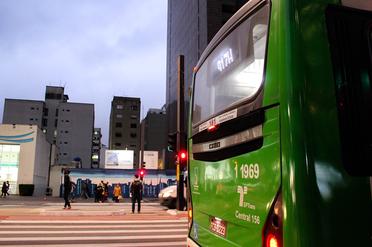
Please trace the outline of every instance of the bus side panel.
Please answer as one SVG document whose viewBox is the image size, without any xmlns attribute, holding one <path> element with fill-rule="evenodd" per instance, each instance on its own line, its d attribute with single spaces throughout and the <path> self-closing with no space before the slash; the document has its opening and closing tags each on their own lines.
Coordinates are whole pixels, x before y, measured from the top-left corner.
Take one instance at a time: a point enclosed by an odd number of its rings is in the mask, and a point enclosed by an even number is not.
<svg viewBox="0 0 372 247">
<path fill-rule="evenodd" d="M 280 43 L 288 45 L 279 47 L 283 74 L 279 79 L 281 83 L 280 94 L 281 116 L 282 177 L 282 181 L 284 220 L 284 246 L 371 246 L 371 200 L 368 181 L 366 177 L 356 178 L 347 174 L 341 162 L 340 145 L 334 81 L 332 71 L 325 19 L 325 9 L 328 3 L 339 3 L 339 1 L 324 0 L 312 1 L 280 1 L 280 23 L 287 28 L 280 38 Z"/>
<path fill-rule="evenodd" d="M 277 106 L 265 111 L 265 121 L 263 125 L 263 146 L 258 150 L 232 158 L 216 162 L 203 162 L 190 159 L 189 174 L 193 213 L 193 224 L 190 233 L 190 237 L 203 246 L 261 246 L 262 230 L 269 211 L 280 186 L 281 177 L 280 160 L 279 115 L 279 107 Z M 224 222 L 226 230 L 225 235 L 216 233 L 211 230 L 211 220 L 216 219 L 220 219 Z"/>
</svg>

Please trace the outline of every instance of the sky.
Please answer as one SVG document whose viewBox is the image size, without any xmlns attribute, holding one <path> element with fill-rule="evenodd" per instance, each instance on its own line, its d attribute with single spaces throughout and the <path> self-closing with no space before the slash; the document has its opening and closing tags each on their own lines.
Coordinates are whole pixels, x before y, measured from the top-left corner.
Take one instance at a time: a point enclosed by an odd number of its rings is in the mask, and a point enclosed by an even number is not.
<svg viewBox="0 0 372 247">
<path fill-rule="evenodd" d="M 102 128 L 103 140 L 104 145 L 108 143 L 110 107 L 113 96 L 136 97 L 141 98 L 141 118 L 145 117 L 149 108 L 161 108 L 165 102 L 166 70 L 166 48 L 167 0 L 47 0 L 5 0 L 0 2 L 0 124 L 2 119 L 5 98 L 36 100 L 44 100 L 45 86 L 63 86 L 69 98 L 68 102 L 91 103 L 95 105 L 95 127 Z"/>
</svg>

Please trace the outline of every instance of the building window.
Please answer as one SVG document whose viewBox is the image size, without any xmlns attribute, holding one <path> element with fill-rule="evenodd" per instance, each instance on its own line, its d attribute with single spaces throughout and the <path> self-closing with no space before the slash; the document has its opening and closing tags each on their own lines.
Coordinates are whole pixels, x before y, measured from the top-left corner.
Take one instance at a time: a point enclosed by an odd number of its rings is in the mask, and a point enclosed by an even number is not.
<svg viewBox="0 0 372 247">
<path fill-rule="evenodd" d="M 46 127 L 48 123 L 48 119 L 44 118 L 42 120 L 42 126 L 45 127 Z"/>
<path fill-rule="evenodd" d="M 59 109 L 56 109 L 56 113 L 55 116 L 58 117 L 59 111 Z"/>
<path fill-rule="evenodd" d="M 44 116 L 48 116 L 48 108 L 43 108 L 43 114 Z"/>
<path fill-rule="evenodd" d="M 117 113 L 116 118 L 122 118 L 124 116 L 122 114 L 118 114 Z"/>
<path fill-rule="evenodd" d="M 130 126 L 130 128 L 137 128 L 137 124 L 133 123 L 131 123 Z"/>
<path fill-rule="evenodd" d="M 69 131 L 65 131 L 65 133 L 69 133 Z"/>
<path fill-rule="evenodd" d="M 31 110 L 35 110 L 35 108 L 33 107 L 31 107 Z"/>
<path fill-rule="evenodd" d="M 62 96 L 62 94 L 54 93 L 46 93 L 45 99 L 53 99 L 58 100 L 62 99 L 63 94 Z"/>
<path fill-rule="evenodd" d="M 136 147 L 136 145 L 131 144 L 130 147 L 135 149 Z"/>
<path fill-rule="evenodd" d="M 67 112 L 70 112 L 70 109 L 66 109 Z"/>
<path fill-rule="evenodd" d="M 28 120 L 32 121 L 35 119 L 31 118 Z"/>
<path fill-rule="evenodd" d="M 124 109 L 124 106 L 122 105 L 117 105 L 116 108 L 119 109 Z"/>
<path fill-rule="evenodd" d="M 131 115 L 131 119 L 137 119 L 137 116 L 135 115 Z"/>
<path fill-rule="evenodd" d="M 55 119 L 55 127 L 57 127 L 58 123 L 58 119 Z"/>
<path fill-rule="evenodd" d="M 135 133 L 130 133 L 130 137 L 132 138 L 136 138 L 137 136 L 137 134 Z"/>
<path fill-rule="evenodd" d="M 131 108 L 131 110 L 135 111 L 138 110 L 138 106 L 136 105 L 132 105 Z"/>
<path fill-rule="evenodd" d="M 67 156 L 67 153 L 63 153 L 64 156 Z"/>
<path fill-rule="evenodd" d="M 64 142 L 64 144 L 68 144 L 68 142 Z"/>
<path fill-rule="evenodd" d="M 71 122 L 69 120 L 65 120 L 65 122 Z"/>
<path fill-rule="evenodd" d="M 115 143 L 115 146 L 121 146 L 121 143 Z"/>
<path fill-rule="evenodd" d="M 118 122 L 114 125 L 118 128 L 121 128 L 122 127 L 122 123 Z"/>
<path fill-rule="evenodd" d="M 122 137 L 122 133 L 118 132 L 116 132 L 115 135 L 115 137 Z"/>
</svg>

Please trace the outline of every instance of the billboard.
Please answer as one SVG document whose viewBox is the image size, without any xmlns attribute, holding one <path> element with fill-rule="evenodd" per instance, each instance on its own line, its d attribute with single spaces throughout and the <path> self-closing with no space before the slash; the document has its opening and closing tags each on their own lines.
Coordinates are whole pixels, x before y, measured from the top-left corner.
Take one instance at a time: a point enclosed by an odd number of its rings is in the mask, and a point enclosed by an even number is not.
<svg viewBox="0 0 372 247">
<path fill-rule="evenodd" d="M 132 150 L 106 150 L 105 157 L 105 168 L 108 169 L 133 169 L 133 163 L 134 151 Z"/>
<path fill-rule="evenodd" d="M 143 157 L 145 164 L 145 168 L 148 169 L 159 169 L 158 164 L 158 151 L 144 151 Z M 141 157 L 141 150 L 140 152 L 140 159 Z"/>
</svg>

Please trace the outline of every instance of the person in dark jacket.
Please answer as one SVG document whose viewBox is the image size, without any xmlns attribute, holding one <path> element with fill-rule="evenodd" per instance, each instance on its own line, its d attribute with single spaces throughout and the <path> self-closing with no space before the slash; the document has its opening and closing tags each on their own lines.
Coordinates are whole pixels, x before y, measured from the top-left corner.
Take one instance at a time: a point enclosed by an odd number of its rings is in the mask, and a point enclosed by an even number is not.
<svg viewBox="0 0 372 247">
<path fill-rule="evenodd" d="M 8 186 L 6 182 L 3 182 L 2 188 L 2 192 L 1 197 L 4 197 L 5 198 L 7 194 L 8 188 Z"/>
<path fill-rule="evenodd" d="M 141 205 L 141 200 L 142 192 L 143 188 L 142 183 L 139 179 L 139 177 L 136 173 L 134 180 L 131 185 L 130 190 L 131 195 L 132 199 L 132 213 L 134 213 L 135 209 L 135 204 L 137 200 L 137 212 L 140 213 Z"/>
<path fill-rule="evenodd" d="M 71 172 L 67 169 L 65 169 L 64 172 L 64 201 L 65 199 L 64 209 L 71 209 L 70 200 L 69 202 L 69 197 L 71 190 L 71 180 L 69 175 L 70 173 Z"/>
<path fill-rule="evenodd" d="M 6 180 L 7 188 L 6 194 L 9 196 L 10 195 L 9 192 L 10 188 L 10 184 L 8 180 L 7 182 Z"/>
<path fill-rule="evenodd" d="M 83 198 L 87 199 L 89 198 L 88 192 L 88 189 L 87 180 L 83 181 L 82 180 L 81 187 L 81 197 L 85 197 Z"/>
</svg>

